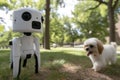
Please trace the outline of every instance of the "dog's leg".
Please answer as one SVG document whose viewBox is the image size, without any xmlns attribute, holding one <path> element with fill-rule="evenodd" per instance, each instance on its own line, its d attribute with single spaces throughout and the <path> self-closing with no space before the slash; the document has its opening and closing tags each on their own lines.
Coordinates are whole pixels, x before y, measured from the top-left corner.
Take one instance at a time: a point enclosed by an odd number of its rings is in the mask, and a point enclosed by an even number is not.
<svg viewBox="0 0 120 80">
<path fill-rule="evenodd" d="M 111 64 L 115 64 L 117 59 L 115 58 L 117 57 L 113 57 L 111 60 Z"/>
<path fill-rule="evenodd" d="M 101 63 L 99 63 L 95 65 L 94 71 L 98 72 L 99 71 L 104 67 L 106 66 L 99 64 Z"/>
<path fill-rule="evenodd" d="M 95 70 L 95 66 L 96 67 L 94 63 L 93 62 L 93 67 L 90 69 Z"/>
</svg>

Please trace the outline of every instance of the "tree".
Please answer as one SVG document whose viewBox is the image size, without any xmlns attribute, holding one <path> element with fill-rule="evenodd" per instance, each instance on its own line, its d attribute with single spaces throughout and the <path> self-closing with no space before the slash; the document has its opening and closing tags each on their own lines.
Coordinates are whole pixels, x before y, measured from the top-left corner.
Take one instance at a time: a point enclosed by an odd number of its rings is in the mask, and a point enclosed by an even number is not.
<svg viewBox="0 0 120 80">
<path fill-rule="evenodd" d="M 44 41 L 44 45 L 45 49 L 50 49 L 50 32 L 49 34 L 50 30 L 49 32 L 50 24 L 50 19 L 49 21 L 50 17 L 50 13 L 51 7 L 50 9 L 51 2 L 50 4 L 51 0 L 46 0 L 46 12 L 45 25 L 45 32 Z M 53 4 L 51 5 L 56 5 L 54 7 L 57 11 L 58 4 L 62 5 L 64 3 L 63 0 L 56 0 L 58 1 L 54 0 L 56 1 L 53 0 L 52 2 Z"/>
<path fill-rule="evenodd" d="M 72 19 L 67 16 L 65 16 L 63 18 L 64 29 L 66 30 L 64 31 L 66 35 L 65 35 L 65 40 L 64 41 L 69 43 L 72 43 L 73 44 L 75 42 L 75 40 L 79 38 L 79 35 L 77 30 L 78 30 L 76 27 L 75 28 L 72 21 Z M 66 39 L 67 38 L 67 39 Z M 66 40 L 66 41 L 65 41 Z"/>
<path fill-rule="evenodd" d="M 0 35 L 0 47 L 8 47 L 8 44 L 12 37 L 11 32 L 12 31 L 5 31 L 7 32 L 2 32 Z"/>
<path fill-rule="evenodd" d="M 0 25 L 0 35 L 4 30 L 4 26 L 2 25 Z"/>
<path fill-rule="evenodd" d="M 51 16 L 50 25 L 50 30 L 51 40 L 50 38 L 51 42 L 52 43 L 56 43 L 60 45 L 60 46 L 64 46 L 62 45 L 64 44 L 68 43 L 66 44 L 74 43 L 75 40 L 79 38 L 79 35 L 77 31 L 76 27 L 74 27 L 74 25 L 72 23 L 71 18 L 67 17 L 69 16 L 57 17 L 60 15 L 55 12 L 52 12 Z"/>
<path fill-rule="evenodd" d="M 50 22 L 51 20 L 50 25 L 52 27 L 50 27 L 51 41 L 52 43 L 56 43 L 62 46 L 63 45 L 64 37 L 64 32 L 65 32 L 64 28 L 63 19 L 59 17 L 58 16 L 60 15 L 55 12 L 52 12 L 51 17 L 51 18 Z"/>
<path fill-rule="evenodd" d="M 9 4 L 7 0 L 0 0 L 0 6 L 10 7 L 9 6 Z"/>
<path fill-rule="evenodd" d="M 101 39 L 101 40 L 105 40 L 104 36 L 105 38 L 108 34 L 107 27 L 108 29 L 107 18 L 106 19 L 107 14 L 105 13 L 106 7 L 103 5 L 102 5 L 99 7 L 93 10 L 88 10 L 89 8 L 94 6 L 96 3 L 97 2 L 92 1 L 86 2 L 88 1 L 83 1 L 81 2 L 80 2 L 76 5 L 74 10 L 73 12 L 74 18 L 73 16 L 73 21 L 78 28 L 78 30 L 80 30 L 82 38 L 83 38 L 83 40 L 87 38 L 93 37 L 97 37 Z"/>
<path fill-rule="evenodd" d="M 49 21 L 50 13 L 50 0 L 46 0 L 46 11 L 45 24 L 45 32 L 44 41 L 44 45 L 45 49 L 50 49 L 50 40 L 49 27 L 50 19 Z"/>
<path fill-rule="evenodd" d="M 115 11 L 119 2 L 119 0 L 96 0 L 95 1 L 100 3 L 96 6 L 94 8 L 98 7 L 102 4 L 106 5 L 108 9 L 108 13 L 107 11 L 108 15 L 108 20 L 110 31 L 110 42 L 115 42 L 116 41 L 115 38 L 116 40 L 115 33 Z"/>
</svg>

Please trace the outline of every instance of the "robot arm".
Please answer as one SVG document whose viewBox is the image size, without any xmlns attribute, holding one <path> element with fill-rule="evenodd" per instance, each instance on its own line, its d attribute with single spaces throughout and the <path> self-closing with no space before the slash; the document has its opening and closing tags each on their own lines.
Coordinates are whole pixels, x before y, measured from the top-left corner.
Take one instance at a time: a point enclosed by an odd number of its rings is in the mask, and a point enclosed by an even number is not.
<svg viewBox="0 0 120 80">
<path fill-rule="evenodd" d="M 13 45 L 12 49 L 13 47 L 12 53 L 13 51 L 13 77 L 18 77 L 20 73 L 20 70 L 21 66 L 20 68 L 21 61 L 21 57 L 20 59 L 21 53 L 21 51 L 20 46 L 21 48 L 20 38 L 16 38 L 14 39 L 13 40 Z"/>
<path fill-rule="evenodd" d="M 35 58 L 35 64 L 36 62 L 35 69 L 35 73 L 38 73 L 38 69 L 40 68 L 40 53 L 39 48 L 40 50 L 39 44 L 39 40 L 36 38 L 34 38 L 35 48 L 35 56 L 34 54 Z"/>
</svg>

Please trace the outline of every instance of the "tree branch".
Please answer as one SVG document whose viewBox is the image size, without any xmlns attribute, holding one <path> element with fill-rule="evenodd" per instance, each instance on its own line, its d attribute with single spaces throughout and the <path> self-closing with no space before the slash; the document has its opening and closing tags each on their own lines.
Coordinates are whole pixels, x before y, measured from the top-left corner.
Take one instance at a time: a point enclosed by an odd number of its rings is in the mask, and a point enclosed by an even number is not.
<svg viewBox="0 0 120 80">
<path fill-rule="evenodd" d="M 103 4 L 107 5 L 108 3 L 102 0 L 96 0 L 94 1 L 99 2 L 99 4 L 92 8 L 87 9 L 89 10 L 94 9 L 98 7 L 102 4 Z"/>
<path fill-rule="evenodd" d="M 119 0 L 116 0 L 113 6 L 113 9 L 115 9 Z"/>
<path fill-rule="evenodd" d="M 94 0 L 96 1 L 103 4 L 107 5 L 108 3 L 102 0 Z"/>
<path fill-rule="evenodd" d="M 99 4 L 92 8 L 89 8 L 89 10 L 95 9 L 100 6 L 101 3 L 99 3 Z"/>
</svg>

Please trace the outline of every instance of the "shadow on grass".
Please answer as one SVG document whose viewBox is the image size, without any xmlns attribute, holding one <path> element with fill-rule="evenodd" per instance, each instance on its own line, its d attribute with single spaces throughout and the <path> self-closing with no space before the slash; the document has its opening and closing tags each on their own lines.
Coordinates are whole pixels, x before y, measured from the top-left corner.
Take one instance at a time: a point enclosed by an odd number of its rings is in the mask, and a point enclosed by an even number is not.
<svg viewBox="0 0 120 80">
<path fill-rule="evenodd" d="M 120 80 L 119 76 L 120 78 L 120 54 L 117 55 L 117 60 L 116 64 L 107 66 L 105 69 L 100 72 L 101 73 L 106 75 L 110 77 L 114 80 Z"/>
<path fill-rule="evenodd" d="M 84 79 L 93 80 L 108 80 L 112 79 L 115 80 L 119 80 L 120 74 L 120 55 L 116 56 L 118 57 L 117 63 L 114 65 L 109 66 L 107 67 L 103 70 L 98 73 L 90 69 L 92 66 L 90 59 L 86 56 L 84 55 L 79 55 L 80 54 L 82 53 L 82 51 L 80 52 L 78 50 L 78 55 L 77 55 L 74 54 L 74 51 L 71 55 L 70 53 L 63 50 L 64 51 L 41 51 L 41 68 L 39 74 L 34 74 L 34 58 L 30 59 L 30 62 L 29 60 L 26 68 L 22 68 L 20 78 L 20 80 L 86 80 Z M 12 80 L 12 72 L 9 67 L 9 51 L 0 51 L 0 80 Z M 74 67 L 79 67 L 75 72 L 73 71 Z M 66 71 L 65 69 L 69 70 L 73 72 Z M 101 75 L 105 75 L 106 76 L 104 77 L 101 77 Z M 64 64 L 66 68 L 64 69 L 63 70 Z M 111 79 L 105 78 L 105 77 L 109 77 Z M 97 75 L 99 76 L 96 76 Z"/>
<path fill-rule="evenodd" d="M 60 71 L 61 66 L 64 66 L 62 65 L 68 63 L 73 64 L 77 66 L 79 66 L 82 68 L 77 70 L 79 71 L 74 72 L 76 73 L 71 73 L 67 72 L 66 74 L 69 74 L 69 78 L 66 80 L 79 80 L 88 79 L 88 78 L 92 80 L 113 80 L 111 79 L 116 80 L 118 80 L 120 77 L 120 70 L 119 72 L 120 68 L 120 59 L 118 59 L 116 64 L 114 65 L 108 66 L 103 70 L 99 72 L 95 72 L 89 68 L 93 67 L 92 66 L 92 64 L 88 57 L 87 57 L 83 55 L 82 56 L 80 55 L 69 54 L 63 51 L 59 52 L 43 52 L 41 53 L 42 59 L 41 58 L 42 62 L 43 67 L 45 65 L 44 63 L 48 62 L 52 62 L 49 64 L 50 66 L 46 68 L 48 68 L 53 71 L 53 70 L 57 70 L 59 69 Z M 63 60 L 63 64 L 57 65 L 59 64 L 55 64 L 51 66 L 51 63 L 55 61 L 56 60 L 58 60 L 62 62 Z M 70 67 L 69 65 L 68 68 Z M 119 54 L 118 56 L 120 56 Z M 67 76 L 68 78 L 68 75 Z"/>
<path fill-rule="evenodd" d="M 118 80 L 120 76 L 120 58 L 117 59 L 117 63 L 116 64 L 107 66 L 107 67 L 99 72 L 95 72 L 89 68 L 93 67 L 92 66 L 91 62 L 88 57 L 84 56 L 85 55 L 80 56 L 72 54 L 69 54 L 63 51 L 64 52 L 60 51 L 62 52 L 45 52 L 41 53 L 42 59 L 40 59 L 44 61 L 42 61 L 42 65 L 44 65 L 44 63 L 49 62 L 54 62 L 56 60 L 64 60 L 65 63 L 68 63 L 73 64 L 77 66 L 81 66 L 83 68 L 81 69 L 77 69 L 79 70 L 75 73 L 66 73 L 70 75 L 68 76 L 72 78 L 67 80 L 69 80 L 73 79 L 75 80 L 79 79 L 78 80 L 84 79 L 88 79 L 88 78 L 92 80 L 95 80 L 99 78 L 99 80 L 113 80 L 111 79 L 116 80 Z M 58 67 L 57 65 L 53 65 L 50 67 L 49 65 L 50 70 L 56 70 L 61 68 L 61 66 Z M 120 57 L 120 55 L 117 55 L 117 57 Z M 73 75 L 75 76 L 72 76 Z M 73 78 L 74 77 L 76 78 Z"/>
<path fill-rule="evenodd" d="M 88 57 L 87 57 L 83 55 L 84 56 L 71 54 L 64 52 L 60 51 L 62 52 L 42 52 L 41 54 L 42 58 L 41 56 L 42 64 L 43 65 L 45 64 L 43 63 L 50 62 L 54 61 L 52 62 L 59 60 L 61 63 L 63 60 L 63 63 L 69 63 L 82 66 L 83 67 L 90 67 L 91 65 L 90 66 L 91 63 Z M 80 54 L 81 54 L 81 53 L 80 52 Z M 86 65 L 86 63 L 87 63 L 87 64 Z M 90 63 L 90 64 L 89 65 L 89 63 Z"/>
<path fill-rule="evenodd" d="M 86 68 L 92 67 L 92 65 L 88 57 L 87 57 L 83 55 L 75 55 L 74 53 L 70 54 L 68 51 L 68 53 L 65 51 L 59 51 L 55 52 L 54 51 L 50 52 L 41 52 L 41 56 L 42 64 L 41 62 L 42 68 L 45 68 L 45 71 L 41 71 L 41 75 L 43 75 L 39 78 L 42 78 L 43 80 L 42 76 L 46 76 L 44 79 L 45 80 L 83 80 L 83 77 L 81 76 L 82 75 L 80 74 L 84 72 L 84 70 Z M 48 75 L 44 75 L 45 72 Z M 77 53 L 80 54 L 81 54 L 81 52 Z M 83 72 L 81 72 L 79 71 L 82 71 L 83 71 Z"/>
</svg>

